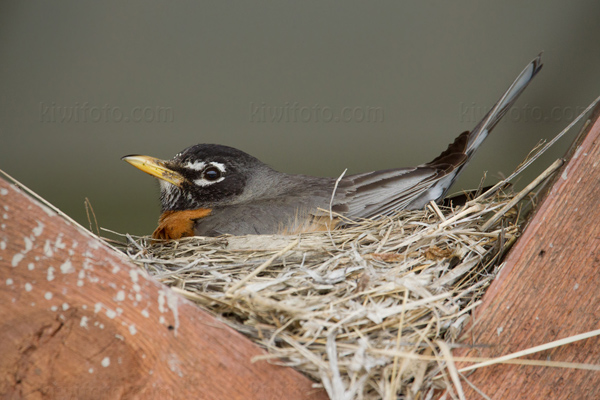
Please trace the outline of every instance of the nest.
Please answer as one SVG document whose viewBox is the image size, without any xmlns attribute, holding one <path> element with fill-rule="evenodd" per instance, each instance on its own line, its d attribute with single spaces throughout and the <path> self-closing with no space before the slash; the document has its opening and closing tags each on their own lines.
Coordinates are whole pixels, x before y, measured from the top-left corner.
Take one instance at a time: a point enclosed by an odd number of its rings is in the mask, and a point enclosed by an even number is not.
<svg viewBox="0 0 600 400">
<path fill-rule="evenodd" d="M 438 206 L 433 203 L 423 210 L 402 212 L 384 219 L 357 221 L 348 228 L 324 232 L 285 236 L 197 237 L 167 242 L 157 242 L 147 237 L 129 238 L 125 250 L 132 261 L 156 278 L 208 311 L 267 350 L 269 362 L 291 366 L 307 375 L 325 388 L 332 399 L 428 398 L 435 389 L 453 386 L 445 358 L 455 343 L 469 316 L 501 266 L 502 256 L 518 236 L 523 204 L 528 189 L 517 197 L 513 194 L 497 193 L 490 199 L 478 198 L 456 208 Z"/>
</svg>

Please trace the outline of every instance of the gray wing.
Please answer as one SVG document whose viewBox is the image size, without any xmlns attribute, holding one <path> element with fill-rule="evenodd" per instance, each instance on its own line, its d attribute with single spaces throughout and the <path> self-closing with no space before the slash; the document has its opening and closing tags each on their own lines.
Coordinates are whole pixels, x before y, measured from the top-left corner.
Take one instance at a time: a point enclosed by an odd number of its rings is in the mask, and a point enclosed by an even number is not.
<svg viewBox="0 0 600 400">
<path fill-rule="evenodd" d="M 532 79 L 542 67 L 541 54 L 535 59 L 529 63 L 499 100 L 483 119 L 473 130 L 464 132 L 455 139 L 442 154 L 430 162 L 416 167 L 386 170 L 349 176 L 345 180 L 352 189 L 345 192 L 347 197 L 344 201 L 347 207 L 347 215 L 352 218 L 369 218 L 404 209 L 421 209 L 430 201 L 441 201 L 455 180 L 487 136 L 514 103 Z"/>
<path fill-rule="evenodd" d="M 432 186 L 435 181 L 439 180 L 440 173 L 435 168 L 425 167 L 414 167 L 412 168 L 394 169 L 350 176 L 346 178 L 353 183 L 354 190 L 348 193 L 348 198 L 346 204 L 348 208 L 347 216 L 351 218 L 369 218 L 379 215 L 385 215 L 398 210 L 418 208 L 410 205 Z"/>
<path fill-rule="evenodd" d="M 262 202 L 258 202 L 235 206 L 231 206 L 221 209 L 214 209 L 212 214 L 195 222 L 195 234 L 201 236 L 217 236 L 225 234 L 237 235 L 260 234 L 276 234 L 281 232 L 288 221 L 293 221 L 295 215 L 298 211 L 293 207 L 272 206 Z"/>
<path fill-rule="evenodd" d="M 195 221 L 195 234 L 203 236 L 216 236 L 224 234 L 240 235 L 255 234 L 268 234 L 291 233 L 309 230 L 313 227 L 312 222 L 317 218 L 328 214 L 325 210 L 329 210 L 331 200 L 336 179 L 312 177 L 303 175 L 289 175 L 273 171 L 270 176 L 270 196 L 260 199 L 214 208 L 209 216 Z M 350 182 L 342 182 L 336 192 L 332 205 L 332 212 L 343 213 L 347 211 L 347 207 L 344 203 Z"/>
</svg>

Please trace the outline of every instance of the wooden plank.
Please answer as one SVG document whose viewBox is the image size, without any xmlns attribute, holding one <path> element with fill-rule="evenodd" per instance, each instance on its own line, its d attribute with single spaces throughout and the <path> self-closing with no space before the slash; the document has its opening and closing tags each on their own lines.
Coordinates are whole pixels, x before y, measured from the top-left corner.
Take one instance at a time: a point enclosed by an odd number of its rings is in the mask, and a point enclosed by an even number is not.
<svg viewBox="0 0 600 400">
<path fill-rule="evenodd" d="M 484 296 L 483 303 L 473 312 L 473 324 L 463 337 L 464 344 L 475 348 L 456 350 L 454 356 L 496 357 L 600 328 L 600 119 L 600 108 L 595 109 L 592 125 L 557 176 L 546 197 L 517 243 L 508 256 L 505 265 Z M 509 365 L 494 365 L 474 371 L 467 379 L 492 399 L 600 399 L 600 372 L 557 368 Z M 531 359 L 600 364 L 600 338 L 596 337 L 527 357 Z M 482 398 L 475 391 L 464 384 L 467 399 Z"/>
<path fill-rule="evenodd" d="M 241 335 L 146 275 L 122 256 L 78 227 L 74 226 L 9 183 L 0 178 L 0 398 L 56 399 L 326 399 L 325 391 L 313 389 L 311 381 L 296 371 L 261 361 L 252 364 L 251 358 L 265 352 Z"/>
</svg>

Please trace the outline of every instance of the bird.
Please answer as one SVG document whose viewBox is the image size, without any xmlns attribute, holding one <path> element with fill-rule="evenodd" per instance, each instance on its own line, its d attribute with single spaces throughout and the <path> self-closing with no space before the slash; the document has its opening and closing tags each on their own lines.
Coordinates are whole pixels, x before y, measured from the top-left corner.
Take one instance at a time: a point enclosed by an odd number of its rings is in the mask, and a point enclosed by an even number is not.
<svg viewBox="0 0 600 400">
<path fill-rule="evenodd" d="M 159 179 L 161 212 L 158 226 L 151 236 L 155 239 L 174 240 L 192 236 L 287 234 L 330 230 L 344 224 L 337 215 L 343 216 L 345 221 L 378 218 L 403 210 L 423 209 L 430 201 L 441 202 L 451 186 L 490 132 L 507 112 L 542 67 L 541 54 L 528 64 L 485 116 L 472 130 L 463 132 L 437 157 L 431 161 L 414 167 L 389 169 L 332 178 L 290 174 L 277 171 L 254 157 L 236 148 L 215 144 L 200 144 L 189 147 L 167 160 L 141 155 L 127 155 L 122 160 Z"/>
</svg>

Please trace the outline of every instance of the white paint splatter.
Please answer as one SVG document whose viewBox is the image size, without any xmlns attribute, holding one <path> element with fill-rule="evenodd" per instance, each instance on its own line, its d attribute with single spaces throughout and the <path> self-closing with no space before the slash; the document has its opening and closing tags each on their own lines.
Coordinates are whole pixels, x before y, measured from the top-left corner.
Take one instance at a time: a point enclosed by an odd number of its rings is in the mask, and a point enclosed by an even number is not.
<svg viewBox="0 0 600 400">
<path fill-rule="evenodd" d="M 577 290 L 579 288 L 579 284 L 577 282 L 574 286 L 574 290 Z"/>
<path fill-rule="evenodd" d="M 500 335 L 503 331 L 503 327 L 499 327 L 498 329 L 497 327 L 497 335 L 500 336 Z"/>
<path fill-rule="evenodd" d="M 115 334 L 115 338 L 120 339 L 118 340 L 124 341 L 125 339 L 125 337 L 121 335 L 117 334 Z"/>
<path fill-rule="evenodd" d="M 166 301 L 165 299 L 166 295 L 163 289 L 159 291 L 158 303 L 158 307 L 160 312 L 162 313 L 166 312 L 165 305 Z"/>
<path fill-rule="evenodd" d="M 54 245 L 55 249 L 64 249 L 66 248 L 66 244 L 63 242 L 62 241 L 63 234 L 59 234 L 57 237 Z"/>
<path fill-rule="evenodd" d="M 4 213 L 3 215 L 3 219 L 8 219 L 9 217 L 7 213 Z"/>
<path fill-rule="evenodd" d="M 42 204 L 39 204 L 39 205 L 42 209 L 48 216 L 53 217 L 57 214 L 48 207 Z"/>
<path fill-rule="evenodd" d="M 5 241 L 0 241 L 0 250 L 5 250 L 7 246 Z"/>
<path fill-rule="evenodd" d="M 172 353 L 169 358 L 168 362 L 169 368 L 170 368 L 172 372 L 176 373 L 181 377 L 183 377 L 183 373 L 180 368 L 181 362 L 178 358 L 176 354 Z"/>
<path fill-rule="evenodd" d="M 10 286 L 11 285 L 14 283 L 13 279 L 9 278 L 7 279 L 6 280 L 6 285 Z"/>
<path fill-rule="evenodd" d="M 25 237 L 23 238 L 25 243 L 25 248 L 23 252 L 26 253 L 32 250 L 33 246 L 33 242 L 32 241 L 29 237 Z"/>
<path fill-rule="evenodd" d="M 33 263 L 29 263 L 28 266 L 28 270 L 34 270 L 35 266 Z"/>
<path fill-rule="evenodd" d="M 88 242 L 88 246 L 93 249 L 98 249 L 100 246 L 98 241 L 94 240 L 91 240 Z"/>
<path fill-rule="evenodd" d="M 129 326 L 129 331 L 131 335 L 135 335 L 137 332 L 135 325 L 134 326 L 133 324 Z"/>
<path fill-rule="evenodd" d="M 59 309 L 58 308 L 57 306 L 51 306 L 51 311 L 55 312 Z"/>
<path fill-rule="evenodd" d="M 8 190 L 4 188 L 0 188 L 0 195 L 5 196 L 8 194 Z"/>
<path fill-rule="evenodd" d="M 130 277 L 133 283 L 137 283 L 139 279 L 139 275 L 137 270 L 136 269 L 132 269 L 129 271 Z"/>
<path fill-rule="evenodd" d="M 149 313 L 147 309 L 145 309 L 141 311 L 141 313 L 144 317 L 149 318 Z"/>
<path fill-rule="evenodd" d="M 166 297 L 166 304 L 173 314 L 174 320 L 174 335 L 177 336 L 177 332 L 179 325 L 178 304 L 178 297 L 175 293 L 168 289 L 159 291 L 159 296 L 158 300 L 159 304 L 159 310 L 162 313 L 166 311 L 165 306 L 164 308 L 165 302 Z"/>
<path fill-rule="evenodd" d="M 49 240 L 46 240 L 44 246 L 44 255 L 47 257 L 51 257 L 53 256 L 53 252 L 51 246 L 51 244 Z"/>
<path fill-rule="evenodd" d="M 65 303 L 63 303 L 62 306 L 62 310 L 65 311 L 69 309 L 70 308 L 69 304 Z"/>
<path fill-rule="evenodd" d="M 80 323 L 80 327 L 82 327 L 88 329 L 89 329 L 88 322 L 88 318 L 86 316 L 82 316 Z"/>
<path fill-rule="evenodd" d="M 125 300 L 125 292 L 121 290 L 121 291 L 118 292 L 115 298 L 116 301 L 121 301 Z"/>
<path fill-rule="evenodd" d="M 53 296 L 54 295 L 50 292 L 46 292 L 44 296 L 46 300 L 51 300 Z"/>
<path fill-rule="evenodd" d="M 30 283 L 26 283 L 25 286 L 25 290 L 28 292 L 32 291 L 33 288 L 31 284 Z"/>
<path fill-rule="evenodd" d="M 100 302 L 99 302 L 95 304 L 94 309 L 94 313 L 96 313 L 100 312 L 103 306 L 104 305 Z"/>
<path fill-rule="evenodd" d="M 12 259 L 12 266 L 15 267 L 23 260 L 24 256 L 23 254 L 19 253 L 18 253 L 14 255 Z"/>
<path fill-rule="evenodd" d="M 111 318 L 109 319 L 114 319 L 117 315 L 117 314 L 114 310 L 108 309 L 107 309 L 106 313 L 107 317 Z"/>
<path fill-rule="evenodd" d="M 39 236 L 42 234 L 45 226 L 42 222 L 38 221 L 37 222 L 37 227 L 33 228 L 32 231 L 34 235 L 34 236 L 38 237 Z"/>
<path fill-rule="evenodd" d="M 101 365 L 106 368 L 107 367 L 110 365 L 110 358 L 108 357 L 106 357 L 101 361 Z"/>
<path fill-rule="evenodd" d="M 93 265 L 90 261 L 89 259 L 85 258 L 83 262 L 83 269 L 88 270 L 93 270 Z"/>
<path fill-rule="evenodd" d="M 75 272 L 75 269 L 72 264 L 70 260 L 71 259 L 67 259 L 60 267 L 61 272 L 64 274 L 71 273 Z"/>
<path fill-rule="evenodd" d="M 85 275 L 85 271 L 83 269 L 79 271 L 78 276 L 79 280 L 78 278 L 77 285 L 78 287 L 82 287 L 84 284 Z"/>
<path fill-rule="evenodd" d="M 95 371 L 93 370 L 95 369 L 91 368 L 87 371 L 91 374 Z"/>
<path fill-rule="evenodd" d="M 48 281 L 52 281 L 55 277 L 54 272 L 55 272 L 55 268 L 53 267 L 49 267 L 47 271 L 47 279 Z"/>
</svg>

